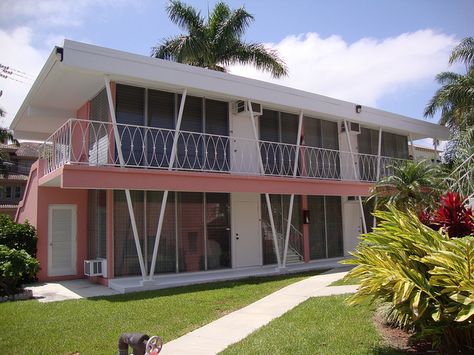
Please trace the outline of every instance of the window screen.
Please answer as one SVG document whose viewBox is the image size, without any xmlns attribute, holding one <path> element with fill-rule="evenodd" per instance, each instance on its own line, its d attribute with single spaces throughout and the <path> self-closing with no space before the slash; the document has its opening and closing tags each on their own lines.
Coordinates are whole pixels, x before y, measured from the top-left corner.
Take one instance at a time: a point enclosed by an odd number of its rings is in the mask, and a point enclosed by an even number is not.
<svg viewBox="0 0 474 355">
<path fill-rule="evenodd" d="M 231 266 L 231 252 L 230 219 L 230 207 L 229 194 L 221 193 L 206 193 L 206 205 L 205 209 L 206 217 L 207 241 L 207 267 L 209 270 L 223 268 Z"/>
<path fill-rule="evenodd" d="M 106 226 L 107 209 L 106 208 L 106 190 L 89 190 L 88 195 L 88 259 L 107 258 Z"/>
<path fill-rule="evenodd" d="M 229 171 L 229 124 L 228 113 L 229 111 L 227 102 L 205 99 L 205 132 L 212 135 L 210 136 L 205 136 L 204 140 L 206 163 L 206 170 Z M 213 135 L 218 135 L 218 137 Z"/>
</svg>

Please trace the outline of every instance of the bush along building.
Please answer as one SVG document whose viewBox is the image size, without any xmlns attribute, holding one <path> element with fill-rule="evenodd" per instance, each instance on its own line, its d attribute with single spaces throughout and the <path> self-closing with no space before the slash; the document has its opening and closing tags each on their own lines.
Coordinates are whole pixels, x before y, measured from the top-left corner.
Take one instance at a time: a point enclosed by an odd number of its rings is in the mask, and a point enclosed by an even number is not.
<svg viewBox="0 0 474 355">
<path fill-rule="evenodd" d="M 375 181 L 390 173 L 393 165 L 409 158 L 409 142 L 426 138 L 447 139 L 448 131 L 440 126 L 380 110 L 281 86 L 209 70 L 66 40 L 63 47 L 54 49 L 11 125 L 17 138 L 44 141 L 39 160 L 32 165 L 25 196 L 16 215 L 17 221 L 29 220 L 38 230 L 38 258 L 41 262 L 40 281 L 90 277 L 120 291 L 160 287 L 172 278 L 177 283 L 190 281 L 193 274 L 206 280 L 317 267 L 344 257 L 356 246 L 358 234 L 370 227 L 371 218 L 362 201 Z"/>
</svg>

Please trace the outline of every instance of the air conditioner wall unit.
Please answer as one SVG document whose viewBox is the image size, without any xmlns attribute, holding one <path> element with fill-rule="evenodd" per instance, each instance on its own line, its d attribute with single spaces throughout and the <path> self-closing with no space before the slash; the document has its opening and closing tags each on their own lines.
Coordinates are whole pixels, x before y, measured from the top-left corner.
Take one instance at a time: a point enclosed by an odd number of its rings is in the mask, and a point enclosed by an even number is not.
<svg viewBox="0 0 474 355">
<path fill-rule="evenodd" d="M 233 104 L 233 113 L 236 115 L 243 115 L 248 116 L 250 113 L 249 104 L 248 106 L 248 101 L 241 100 L 237 101 Z M 259 116 L 263 114 L 263 108 L 261 104 L 255 102 L 251 102 L 251 104 L 253 115 L 255 115 Z"/>
<path fill-rule="evenodd" d="M 106 259 L 98 258 L 99 259 L 89 260 L 85 260 L 84 263 L 84 274 L 87 276 L 100 276 L 107 277 L 107 261 Z"/>
<path fill-rule="evenodd" d="M 361 128 L 359 123 L 351 122 L 347 122 L 347 124 L 349 131 L 350 134 L 356 134 L 356 135 L 361 133 Z M 345 126 L 344 122 L 341 122 L 341 128 L 340 132 L 343 133 L 345 132 Z"/>
</svg>

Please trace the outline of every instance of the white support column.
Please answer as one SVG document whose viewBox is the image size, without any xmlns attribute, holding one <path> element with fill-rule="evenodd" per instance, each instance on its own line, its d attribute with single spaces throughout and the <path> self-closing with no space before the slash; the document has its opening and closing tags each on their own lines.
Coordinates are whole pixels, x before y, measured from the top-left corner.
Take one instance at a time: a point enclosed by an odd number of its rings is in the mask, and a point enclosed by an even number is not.
<svg viewBox="0 0 474 355">
<path fill-rule="evenodd" d="M 119 160 L 121 167 L 125 165 L 122 150 L 121 139 L 118 130 L 115 111 L 110 84 L 110 80 L 108 76 L 104 76 L 105 85 L 107 94 L 109 109 L 112 121 L 113 126 L 114 134 Z M 143 256 L 139 239 L 135 216 L 131 197 L 130 190 L 126 189 L 125 192 L 133 234 L 139 262 L 142 278 L 145 279 L 146 275 L 146 271 L 144 263 Z"/>
<path fill-rule="evenodd" d="M 356 165 L 351 142 L 348 127 L 347 120 L 344 120 L 344 125 L 350 153 L 353 165 L 354 174 L 356 179 L 358 176 Z M 361 196 L 358 196 L 362 223 L 363 225 L 363 229 L 364 233 L 367 233 L 367 229 L 363 207 L 362 199 Z"/>
<path fill-rule="evenodd" d="M 416 152 L 413 139 L 411 134 L 409 134 L 409 138 L 412 150 L 412 156 L 414 161 L 418 160 L 415 158 L 417 158 L 416 156 Z"/>
<path fill-rule="evenodd" d="M 163 195 L 158 224 L 156 233 L 151 265 L 149 275 L 149 279 L 152 280 L 154 275 L 158 250 L 160 241 L 163 223 L 165 213 L 169 191 L 165 190 Z M 185 102 L 187 94 L 187 88 L 183 92 L 182 96 L 175 130 L 175 134 L 173 138 L 173 142 L 168 169 L 170 172 L 173 168 L 177 152 L 177 144 L 181 125 Z"/>
<path fill-rule="evenodd" d="M 377 160 L 377 164 L 376 181 L 378 182 L 380 178 L 381 172 L 381 155 L 382 135 L 382 127 L 379 127 L 378 146 Z M 377 226 L 376 225 L 376 218 L 377 217 L 373 216 L 373 227 Z M 377 197 L 375 197 L 374 207 L 376 205 Z"/>
<path fill-rule="evenodd" d="M 272 236 L 277 260 L 278 268 L 281 268 L 281 259 L 278 244 L 276 231 L 271 207 L 271 203 L 270 198 L 268 193 L 265 193 L 266 202 L 272 231 Z M 260 168 L 262 175 L 266 172 L 264 168 L 260 150 L 258 135 L 253 111 L 250 99 L 247 103 L 249 110 L 255 141 Z"/>
<path fill-rule="evenodd" d="M 289 208 L 287 221 L 287 225 L 285 237 L 285 241 L 282 266 L 284 269 L 286 266 L 287 255 L 288 249 L 290 232 L 292 216 L 293 211 L 294 199 L 294 194 L 291 194 Z M 293 169 L 293 176 L 296 177 L 297 173 L 299 155 L 301 136 L 303 116 L 303 111 L 300 111 L 298 125 L 297 140 L 296 144 L 295 159 Z"/>
</svg>

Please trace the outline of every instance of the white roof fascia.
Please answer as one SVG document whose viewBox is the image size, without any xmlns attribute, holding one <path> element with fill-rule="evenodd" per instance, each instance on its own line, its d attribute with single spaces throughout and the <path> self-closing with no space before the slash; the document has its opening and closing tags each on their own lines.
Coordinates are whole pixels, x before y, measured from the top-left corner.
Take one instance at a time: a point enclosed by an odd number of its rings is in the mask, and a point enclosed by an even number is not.
<svg viewBox="0 0 474 355">
<path fill-rule="evenodd" d="M 299 90 L 257 80 L 178 63 L 96 46 L 68 40 L 64 40 L 62 67 L 78 71 L 95 72 L 100 75 L 108 74 L 112 80 L 129 77 L 129 81 L 147 83 L 154 82 L 173 86 L 177 88 L 187 88 L 192 90 L 218 94 L 229 98 L 255 101 L 271 107 L 285 107 L 290 111 L 303 110 L 305 114 L 339 121 L 343 119 L 360 123 L 367 126 L 376 128 L 380 126 L 389 130 L 400 131 L 413 134 L 415 139 L 429 137 L 445 140 L 449 137 L 448 130 L 442 126 L 364 106 L 358 115 L 355 111 L 355 104 Z M 27 104 L 29 98 L 40 86 L 37 79 L 11 126 L 14 129 L 14 122 L 22 113 Z M 46 76 L 48 72 L 47 65 L 52 57 L 57 57 L 54 50 L 40 75 Z"/>
</svg>

